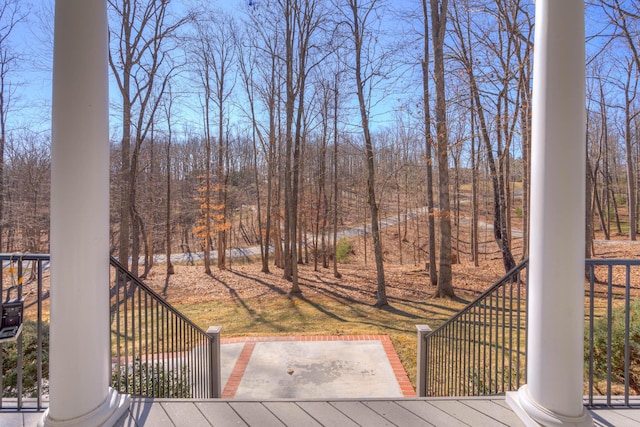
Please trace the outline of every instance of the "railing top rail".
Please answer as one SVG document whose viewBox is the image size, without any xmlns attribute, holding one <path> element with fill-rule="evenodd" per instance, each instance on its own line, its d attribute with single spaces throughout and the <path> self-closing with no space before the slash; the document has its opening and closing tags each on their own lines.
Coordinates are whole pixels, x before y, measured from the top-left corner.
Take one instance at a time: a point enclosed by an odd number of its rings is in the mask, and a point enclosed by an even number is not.
<svg viewBox="0 0 640 427">
<path fill-rule="evenodd" d="M 439 331 L 445 328 L 450 324 L 454 322 L 459 318 L 465 314 L 475 306 L 478 302 L 483 300 L 489 295 L 497 288 L 504 284 L 510 279 L 512 275 L 526 266 L 530 258 L 527 258 L 522 261 L 516 266 L 508 272 L 499 280 L 475 299 L 469 303 L 460 311 L 440 326 L 433 331 L 430 335 L 434 335 Z"/>
<path fill-rule="evenodd" d="M 46 261 L 50 260 L 50 254 L 43 254 L 21 253 L 0 253 L 0 261 L 20 261 L 18 260 L 27 261 L 34 261 L 41 260 Z"/>
<path fill-rule="evenodd" d="M 640 266 L 640 259 L 625 259 L 603 258 L 601 259 L 597 258 L 585 259 L 586 265 L 602 265 L 606 266 L 610 265 L 614 266 L 619 265 L 625 265 L 623 266 L 629 265 Z"/>
<path fill-rule="evenodd" d="M 146 292 L 148 293 L 164 307 L 180 319 L 206 337 L 210 340 L 214 340 L 206 332 L 177 310 L 170 304 L 166 302 L 164 298 L 147 285 L 141 280 L 129 271 L 117 260 L 113 257 L 110 257 L 110 262 L 112 266 L 126 273 L 129 277 L 133 281 Z"/>
</svg>

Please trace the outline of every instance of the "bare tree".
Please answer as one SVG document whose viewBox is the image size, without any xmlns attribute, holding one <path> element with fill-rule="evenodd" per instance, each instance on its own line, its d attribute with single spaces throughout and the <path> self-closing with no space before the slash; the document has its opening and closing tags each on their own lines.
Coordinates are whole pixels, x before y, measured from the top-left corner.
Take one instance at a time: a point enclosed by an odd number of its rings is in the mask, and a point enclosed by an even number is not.
<svg viewBox="0 0 640 427">
<path fill-rule="evenodd" d="M 197 48 L 196 53 L 199 78 L 205 90 L 204 99 L 205 137 L 209 148 L 211 144 L 211 129 L 210 111 L 212 102 L 217 109 L 217 161 L 215 177 L 216 203 L 212 207 L 211 200 L 212 194 L 210 165 L 206 169 L 206 188 L 205 203 L 207 207 L 206 219 L 207 229 L 207 242 L 212 234 L 211 226 L 212 218 L 215 223 L 215 233 L 217 237 L 217 268 L 222 269 L 226 268 L 227 230 L 230 226 L 227 216 L 228 207 L 227 202 L 228 191 L 227 187 L 228 171 L 226 167 L 228 152 L 228 141 L 225 137 L 226 114 L 228 107 L 228 102 L 235 85 L 235 78 L 231 68 L 235 65 L 237 47 L 235 40 L 238 30 L 232 17 L 222 12 L 208 12 L 197 21 Z M 207 261 L 205 259 L 205 269 L 210 274 Z M 215 211 L 213 218 L 211 210 Z M 209 242 L 204 244 L 209 247 Z"/>
<path fill-rule="evenodd" d="M 512 253 L 509 238 L 509 225 L 508 221 L 504 171 L 504 164 L 505 154 L 500 142 L 497 147 L 498 155 L 498 163 L 495 159 L 487 114 L 476 75 L 476 65 L 471 44 L 471 32 L 469 28 L 471 24 L 469 8 L 461 13 L 459 9 L 465 7 L 454 3 L 453 12 L 454 19 L 452 23 L 457 39 L 456 59 L 461 63 L 468 78 L 470 90 L 478 120 L 480 136 L 484 144 L 486 160 L 489 166 L 493 191 L 494 218 L 493 225 L 494 238 L 501 251 L 505 272 L 510 270 L 516 265 Z M 503 85 L 499 90 L 499 96 L 495 100 L 496 106 L 495 117 L 502 117 L 504 113 L 500 107 L 503 103 L 509 102 L 505 99 L 509 91 L 504 89 L 504 78 Z M 501 141 L 505 137 L 504 122 L 499 118 L 498 135 L 497 140 Z M 465 18 L 467 26 L 465 30 L 464 23 Z"/>
<path fill-rule="evenodd" d="M 338 142 L 339 144 L 338 129 L 339 101 L 340 72 L 336 72 L 334 76 L 333 99 L 334 102 L 333 107 L 333 175 L 333 205 L 332 209 L 333 213 L 333 273 L 335 278 L 341 278 L 342 276 L 337 267 L 337 251 L 338 217 L 339 196 L 338 185 Z M 340 64 L 339 57 L 336 63 Z"/>
<path fill-rule="evenodd" d="M 160 105 L 169 80 L 175 69 L 175 65 L 171 64 L 170 55 L 177 45 L 172 42 L 179 28 L 187 22 L 190 16 L 174 20 L 169 12 L 170 1 L 157 2 L 153 0 L 108 0 L 115 25 L 111 25 L 111 44 L 109 63 L 122 98 L 121 179 L 121 201 L 119 259 L 124 265 L 128 265 L 130 241 L 132 262 L 131 269 L 134 274 L 138 274 L 138 261 L 140 250 L 140 240 L 146 243 L 143 220 L 136 206 L 136 194 L 140 151 L 155 118 L 156 112 Z"/>
<path fill-rule="evenodd" d="M 367 197 L 370 213 L 371 226 L 377 274 L 377 300 L 375 306 L 380 307 L 388 305 L 380 231 L 379 222 L 379 209 L 376 198 L 375 187 L 375 166 L 373 145 L 369 122 L 368 94 L 371 82 L 376 64 L 372 63 L 377 59 L 368 57 L 366 53 L 371 52 L 376 39 L 369 28 L 370 20 L 374 18 L 379 1 L 375 0 L 369 0 L 362 3 L 358 0 L 349 0 L 348 4 L 351 14 L 347 19 L 353 43 L 355 62 L 353 69 L 355 80 L 364 141 L 367 170 Z"/>
<path fill-rule="evenodd" d="M 248 101 L 248 110 L 243 110 L 251 122 L 251 139 L 253 150 L 253 159 L 254 181 L 257 199 L 256 207 L 258 227 L 258 241 L 260 248 L 263 273 L 269 273 L 269 249 L 271 214 L 271 198 L 272 178 L 271 168 L 273 164 L 268 160 L 272 157 L 268 152 L 267 145 L 272 146 L 266 142 L 257 117 L 257 98 L 260 94 L 256 74 L 259 75 L 258 56 L 259 50 L 248 31 L 245 38 L 239 33 L 235 36 L 236 48 L 241 54 L 238 55 L 238 62 L 241 74 L 241 79 Z M 267 160 L 267 169 L 266 220 L 263 220 L 262 195 L 258 159 L 261 150 Z M 271 74 L 275 75 L 275 67 L 271 67 Z M 275 91 L 267 91 L 272 98 Z M 269 114 L 272 123 L 272 114 Z"/>
<path fill-rule="evenodd" d="M 628 61 L 627 66 L 626 80 L 624 84 L 624 94 L 625 98 L 624 107 L 624 131 L 623 135 L 625 148 L 626 160 L 627 190 L 627 202 L 629 222 L 629 239 L 635 242 L 637 233 L 636 226 L 636 180 L 634 168 L 634 164 L 637 164 L 637 159 L 634 163 L 633 145 L 635 136 L 632 129 L 633 123 L 640 115 L 640 110 L 634 110 L 634 103 L 638 94 L 638 79 L 634 76 L 634 72 L 638 70 L 633 61 Z"/>
<path fill-rule="evenodd" d="M 625 62 L 625 73 L 626 77 L 623 89 L 625 102 L 623 107 L 625 116 L 623 137 L 625 142 L 627 184 L 627 202 L 629 217 L 629 239 L 635 241 L 637 232 L 636 227 L 637 207 L 636 195 L 636 181 L 634 167 L 634 163 L 632 146 L 633 142 L 632 123 L 640 111 L 634 111 L 632 106 L 636 98 L 638 81 L 637 74 L 640 69 L 640 51 L 638 50 L 637 27 L 640 23 L 640 7 L 637 3 L 618 0 L 602 0 L 602 8 L 613 27 L 617 29 L 618 35 L 623 41 L 624 48 L 628 51 L 628 57 Z M 613 200 L 615 204 L 615 196 Z"/>
<path fill-rule="evenodd" d="M 174 267 L 171 258 L 172 251 L 171 248 L 172 241 L 171 236 L 172 236 L 171 203 L 172 202 L 171 189 L 172 175 L 171 148 L 173 136 L 172 129 L 172 110 L 174 99 L 173 92 L 170 86 L 168 91 L 168 95 L 164 104 L 164 109 L 167 125 L 167 135 L 165 148 L 166 160 L 166 244 L 166 275 L 168 276 L 174 274 Z"/>
<path fill-rule="evenodd" d="M 423 89 L 424 126 L 425 138 L 426 187 L 427 199 L 428 225 L 429 261 L 429 273 L 431 286 L 437 286 L 436 246 L 435 217 L 433 191 L 433 159 L 432 155 L 433 137 L 431 130 L 431 104 L 429 68 L 430 60 L 429 18 L 427 0 L 422 0 L 423 22 L 424 34 L 422 67 Z"/>
<path fill-rule="evenodd" d="M 444 43 L 447 20 L 448 6 L 448 0 L 431 0 L 432 41 L 434 52 L 434 75 L 436 90 L 436 114 L 437 150 L 439 181 L 439 214 L 440 244 L 439 277 L 434 297 L 455 298 L 452 281 L 451 252 L 451 214 L 449 194 L 449 164 L 448 155 L 449 145 L 447 124 L 445 90 L 445 76 Z"/>
</svg>

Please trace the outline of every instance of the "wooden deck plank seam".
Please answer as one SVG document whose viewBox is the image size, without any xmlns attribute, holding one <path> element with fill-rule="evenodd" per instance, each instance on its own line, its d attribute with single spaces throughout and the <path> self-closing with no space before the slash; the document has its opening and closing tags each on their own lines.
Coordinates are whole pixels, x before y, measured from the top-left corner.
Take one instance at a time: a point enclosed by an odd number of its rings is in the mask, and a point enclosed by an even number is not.
<svg viewBox="0 0 640 427">
<path fill-rule="evenodd" d="M 330 406 L 337 410 L 338 411 L 345 416 L 345 417 L 353 422 L 358 425 L 361 425 L 358 421 L 343 410 L 335 406 L 334 402 L 328 402 Z M 386 419 L 392 424 L 396 425 L 396 424 L 387 419 L 388 418 L 382 417 Z M 372 411 L 376 413 L 378 412 Z"/>
</svg>

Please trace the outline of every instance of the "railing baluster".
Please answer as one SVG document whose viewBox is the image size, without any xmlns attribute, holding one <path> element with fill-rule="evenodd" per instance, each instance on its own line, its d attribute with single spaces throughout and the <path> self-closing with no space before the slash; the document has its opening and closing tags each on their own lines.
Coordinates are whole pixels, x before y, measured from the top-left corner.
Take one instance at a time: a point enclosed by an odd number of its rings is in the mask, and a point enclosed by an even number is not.
<svg viewBox="0 0 640 427">
<path fill-rule="evenodd" d="M 594 314 L 595 282 L 595 265 L 589 265 L 589 280 L 590 284 L 589 287 L 590 291 L 589 300 L 589 354 L 588 377 L 588 401 L 589 405 L 593 405 L 594 399 L 593 393 L 594 387 Z"/>
<path fill-rule="evenodd" d="M 516 276 L 516 281 L 510 282 L 509 291 L 509 335 L 508 342 L 509 366 L 508 373 L 509 377 L 507 386 L 509 390 L 513 390 L 513 351 L 512 353 L 513 345 L 513 291 L 514 285 L 519 279 L 519 272 Z"/>
<path fill-rule="evenodd" d="M 464 382 L 464 394 L 465 396 L 469 395 L 470 362 L 471 354 L 471 328 L 470 313 L 466 312 L 466 349 L 465 353 Z"/>
<path fill-rule="evenodd" d="M 528 373 L 528 343 L 529 345 L 528 337 L 529 329 L 528 331 L 529 319 L 529 312 L 528 308 L 530 299 L 529 298 L 529 274 L 530 270 L 527 264 L 526 275 L 525 298 L 525 310 L 524 331 L 525 335 L 524 344 L 524 362 L 523 366 L 524 370 L 523 381 L 526 381 Z"/>
<path fill-rule="evenodd" d="M 608 265 L 607 294 L 607 354 L 606 358 L 607 370 L 607 405 L 611 405 L 612 375 L 612 321 L 613 299 L 612 276 L 613 265 Z"/>
<path fill-rule="evenodd" d="M 124 346 L 125 356 L 124 360 L 125 366 L 125 389 L 128 393 L 131 390 L 130 385 L 129 376 L 129 365 L 130 361 L 129 356 L 129 324 L 128 293 L 127 284 L 129 280 L 127 272 L 125 274 L 125 279 L 123 283 L 123 293 L 124 315 Z"/>
<path fill-rule="evenodd" d="M 150 370 L 149 358 L 151 349 L 149 347 L 149 318 L 150 310 L 148 302 L 148 294 L 145 293 L 144 298 L 144 309 L 145 327 L 144 332 L 145 338 L 144 343 L 145 341 L 144 357 L 145 355 L 145 395 L 149 395 L 150 386 L 151 378 L 149 368 Z"/>
<path fill-rule="evenodd" d="M 0 259 L 0 300 L 4 294 L 3 282 L 4 284 L 4 270 L 6 259 Z M 4 375 L 0 373 L 0 409 L 4 409 L 4 393 L 1 391 L 4 390 L 4 385 L 3 381 L 4 379 Z M 3 345 L 4 344 L 0 343 L 0 371 L 2 371 L 4 366 L 3 355 Z"/>
<path fill-rule="evenodd" d="M 23 408 L 23 402 L 22 400 L 23 396 L 23 336 L 24 335 L 20 334 L 17 339 L 17 365 L 16 370 L 17 376 L 16 380 L 17 390 L 17 402 L 18 408 Z M 22 298 L 23 269 L 22 258 L 23 257 L 19 257 L 18 262 L 17 260 L 18 270 L 17 284 L 18 286 L 18 299 Z"/>
<path fill-rule="evenodd" d="M 39 412 L 42 408 L 42 382 L 43 378 L 42 365 L 43 360 L 42 357 L 43 336 L 42 319 L 42 282 L 43 278 L 42 271 L 43 267 L 41 259 L 37 259 L 37 293 L 36 291 L 37 298 L 37 318 L 36 322 L 37 334 L 37 351 L 36 356 L 37 370 L 36 377 L 37 409 Z"/>
<path fill-rule="evenodd" d="M 501 384 L 499 392 L 504 394 L 505 390 L 505 352 L 506 336 L 507 334 L 505 330 L 506 320 L 506 286 L 503 286 L 502 289 L 501 303 L 502 309 L 501 308 L 502 315 L 502 323 L 500 326 L 501 336 L 502 342 L 500 351 L 501 357 L 498 359 L 501 360 Z M 507 283 L 510 285 L 513 282 L 511 277 Z"/>
<path fill-rule="evenodd" d="M 630 290 L 631 278 L 630 271 L 631 267 L 626 264 L 625 275 L 625 332 L 624 347 L 625 345 L 624 354 L 624 374 L 625 392 L 624 397 L 625 405 L 629 406 L 630 386 L 630 372 L 631 368 L 630 359 L 630 335 L 629 333 L 631 329 L 630 316 L 631 307 L 630 306 L 631 297 Z"/>
</svg>

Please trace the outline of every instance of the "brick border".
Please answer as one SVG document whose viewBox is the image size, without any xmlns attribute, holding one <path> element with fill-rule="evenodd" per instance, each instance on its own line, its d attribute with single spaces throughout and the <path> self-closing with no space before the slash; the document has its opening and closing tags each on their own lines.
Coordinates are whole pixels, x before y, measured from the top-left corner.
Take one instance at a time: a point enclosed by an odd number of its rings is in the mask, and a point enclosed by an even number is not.
<svg viewBox="0 0 640 427">
<path fill-rule="evenodd" d="M 255 342 L 249 342 L 244 345 L 231 374 L 222 392 L 221 398 L 233 398 L 238 390 L 241 381 L 256 344 Z M 224 339 L 220 341 L 224 345 Z"/>
<path fill-rule="evenodd" d="M 261 337 L 244 337 L 222 338 L 220 344 L 245 343 L 227 383 L 224 388 L 222 395 L 223 398 L 234 398 L 239 386 L 252 354 L 256 343 L 261 342 L 305 342 L 340 341 L 380 341 L 386 354 L 399 386 L 405 398 L 410 397 L 415 397 L 416 393 L 388 335 L 353 335 L 313 336 L 283 336 Z"/>
</svg>

